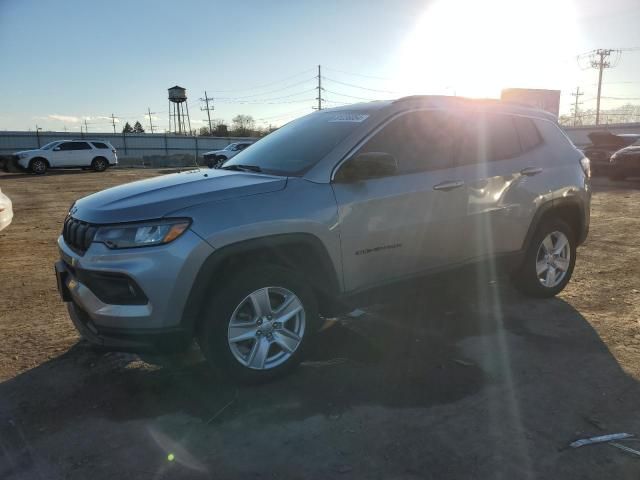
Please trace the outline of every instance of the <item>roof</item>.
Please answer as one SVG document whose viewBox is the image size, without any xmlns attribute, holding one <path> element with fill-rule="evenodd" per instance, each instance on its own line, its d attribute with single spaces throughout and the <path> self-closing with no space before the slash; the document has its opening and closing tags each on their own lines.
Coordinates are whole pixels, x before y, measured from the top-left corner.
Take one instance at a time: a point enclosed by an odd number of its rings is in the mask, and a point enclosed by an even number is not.
<svg viewBox="0 0 640 480">
<path fill-rule="evenodd" d="M 176 85 L 174 86 L 169 88 L 168 90 L 172 90 L 177 89 L 186 90 L 186 88 Z"/>
<path fill-rule="evenodd" d="M 464 97 L 437 95 L 416 95 L 403 97 L 395 100 L 385 100 L 359 103 L 328 109 L 332 111 L 377 110 L 395 105 L 406 104 L 412 106 L 424 106 L 436 108 L 454 107 L 463 108 L 484 108 L 511 113 L 535 117 L 552 121 L 557 122 L 556 116 L 548 112 L 525 105 L 496 99 L 476 99 Z"/>
</svg>

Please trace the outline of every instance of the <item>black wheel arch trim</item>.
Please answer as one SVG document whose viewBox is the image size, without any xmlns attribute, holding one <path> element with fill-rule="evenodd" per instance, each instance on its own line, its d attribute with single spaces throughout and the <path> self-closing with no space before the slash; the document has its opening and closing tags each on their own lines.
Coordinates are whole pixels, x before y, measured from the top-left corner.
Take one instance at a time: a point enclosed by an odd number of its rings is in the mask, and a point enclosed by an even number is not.
<svg viewBox="0 0 640 480">
<path fill-rule="evenodd" d="M 326 247 L 315 235 L 306 233 L 292 233 L 266 236 L 242 241 L 228 245 L 214 251 L 202 264 L 196 276 L 184 308 L 181 320 L 181 327 L 190 332 L 194 333 L 206 300 L 212 293 L 210 289 L 217 287 L 216 280 L 224 285 L 225 278 L 216 278 L 216 273 L 224 273 L 225 264 L 232 259 L 241 259 L 252 253 L 257 254 L 271 251 L 277 254 L 285 249 L 289 250 L 297 246 L 311 249 L 319 262 L 321 271 L 313 275 L 305 275 L 306 279 L 310 281 L 312 287 L 320 297 L 317 302 L 324 305 L 325 312 L 339 309 L 338 300 L 340 293 L 340 287 L 338 275 Z M 275 265 L 286 263 L 288 259 L 286 253 L 280 256 L 280 262 L 274 262 Z M 291 261 L 291 267 L 300 266 Z"/>
<path fill-rule="evenodd" d="M 584 203 L 576 197 L 565 197 L 563 198 L 550 200 L 540 205 L 536 211 L 530 225 L 523 245 L 522 252 L 528 251 L 532 239 L 540 224 L 546 216 L 551 214 L 555 210 L 563 209 L 567 207 L 578 210 L 579 214 L 578 218 L 579 226 L 579 231 L 575 232 L 577 235 L 577 245 L 581 245 L 586 240 L 589 225 L 586 215 Z"/>
</svg>

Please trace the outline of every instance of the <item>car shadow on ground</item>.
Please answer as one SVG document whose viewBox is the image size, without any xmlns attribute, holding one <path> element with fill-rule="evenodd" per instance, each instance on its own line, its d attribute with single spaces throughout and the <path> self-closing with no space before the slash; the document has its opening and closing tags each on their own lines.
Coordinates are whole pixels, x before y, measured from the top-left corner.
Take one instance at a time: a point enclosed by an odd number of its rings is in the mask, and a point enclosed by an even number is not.
<svg viewBox="0 0 640 480">
<path fill-rule="evenodd" d="M 414 422 L 433 417 L 430 440 L 441 444 L 444 455 L 469 442 L 488 458 L 496 453 L 496 442 L 513 443 L 513 461 L 517 463 L 519 444 L 541 442 L 554 453 L 580 432 L 598 433 L 612 429 L 639 426 L 621 423 L 626 415 L 631 416 L 640 397 L 640 387 L 621 368 L 589 323 L 569 304 L 561 299 L 527 300 L 501 282 L 472 276 L 449 279 L 438 287 L 410 292 L 395 302 L 376 305 L 357 318 L 348 317 L 316 336 L 300 369 L 284 379 L 261 386 L 238 386 L 222 380 L 212 373 L 195 351 L 165 361 L 163 367 L 144 363 L 136 355 L 99 353 L 80 343 L 65 354 L 0 385 L 0 444 L 6 473 L 32 469 L 38 438 L 83 425 L 91 418 L 115 422 L 148 421 L 184 414 L 198 423 L 199 436 L 209 429 L 237 428 L 238 424 L 252 425 L 241 445 L 261 442 L 258 431 L 315 418 L 340 419 L 361 408 L 379 408 L 420 413 Z M 408 453 L 424 438 L 404 425 Z M 530 459 L 529 471 L 542 472 L 546 464 Z M 362 441 L 376 448 L 376 433 Z M 374 412 L 367 422 L 380 429 Z M 462 459 L 457 473 L 469 474 Z M 77 435 L 101 435 L 100 431 L 81 431 Z M 477 444 L 487 441 L 485 453 Z M 4 465 L 0 455 L 0 478 Z"/>
<path fill-rule="evenodd" d="M 14 180 L 26 178 L 40 178 L 44 176 L 78 175 L 79 174 L 94 174 L 105 173 L 103 172 L 97 172 L 91 169 L 86 169 L 76 168 L 74 169 L 54 169 L 48 170 L 45 174 L 38 175 L 28 172 L 23 171 L 19 172 L 13 172 L 9 173 L 0 171 L 0 179 L 5 180 Z"/>
</svg>

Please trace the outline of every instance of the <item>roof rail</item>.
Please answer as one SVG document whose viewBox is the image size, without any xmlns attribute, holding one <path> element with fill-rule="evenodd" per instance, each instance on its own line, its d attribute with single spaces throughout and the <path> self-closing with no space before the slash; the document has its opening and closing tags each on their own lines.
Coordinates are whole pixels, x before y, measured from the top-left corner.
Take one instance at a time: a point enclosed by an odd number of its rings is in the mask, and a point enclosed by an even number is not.
<svg viewBox="0 0 640 480">
<path fill-rule="evenodd" d="M 411 96 L 406 96 L 395 100 L 393 103 L 397 103 L 411 101 L 445 100 L 450 102 L 469 103 L 480 103 L 503 104 L 504 102 L 499 99 L 485 98 L 473 98 L 460 96 L 442 95 L 413 95 Z"/>
</svg>

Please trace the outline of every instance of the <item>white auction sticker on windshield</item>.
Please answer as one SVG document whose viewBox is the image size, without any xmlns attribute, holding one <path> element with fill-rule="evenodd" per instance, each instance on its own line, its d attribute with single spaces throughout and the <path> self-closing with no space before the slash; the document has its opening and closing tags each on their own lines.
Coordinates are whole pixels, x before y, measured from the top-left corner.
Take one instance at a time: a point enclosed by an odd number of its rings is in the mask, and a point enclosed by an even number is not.
<svg viewBox="0 0 640 480">
<path fill-rule="evenodd" d="M 347 122 L 360 123 L 367 119 L 370 116 L 367 114 L 352 112 L 340 112 L 331 116 L 328 122 Z"/>
</svg>

